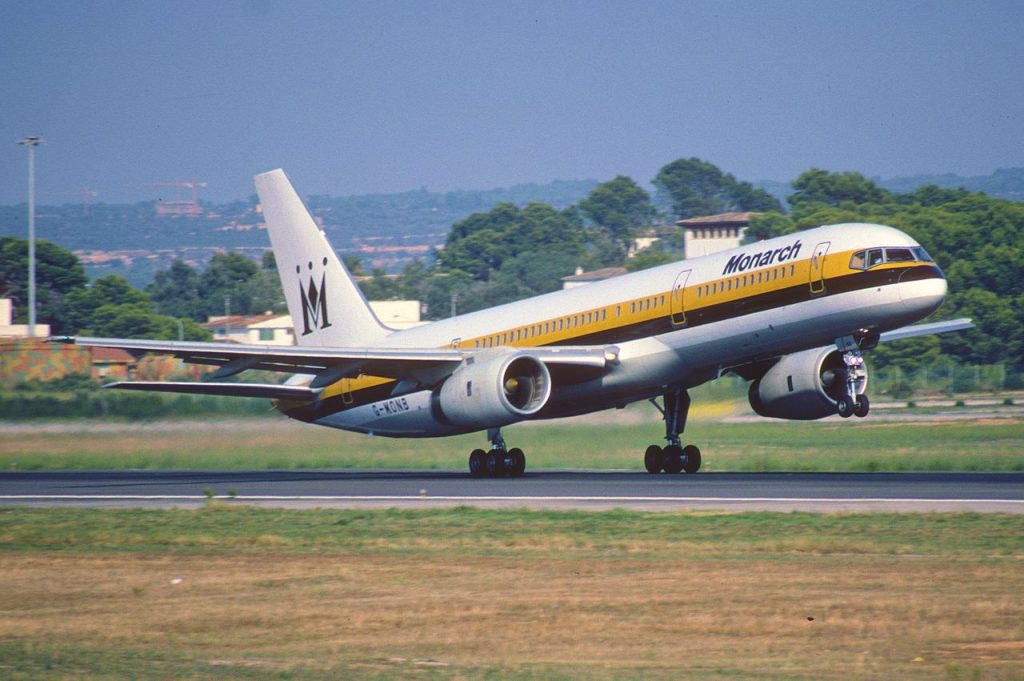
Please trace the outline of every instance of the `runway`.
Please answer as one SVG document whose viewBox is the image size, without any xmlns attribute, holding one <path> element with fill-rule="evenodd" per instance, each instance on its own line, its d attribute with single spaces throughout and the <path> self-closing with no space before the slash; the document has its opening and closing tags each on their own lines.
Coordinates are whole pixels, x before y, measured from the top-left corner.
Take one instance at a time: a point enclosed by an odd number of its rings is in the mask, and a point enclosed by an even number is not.
<svg viewBox="0 0 1024 681">
<path fill-rule="evenodd" d="M 572 509 L 692 510 L 697 509 L 844 512 L 873 511 L 927 512 L 950 511 L 1024 513 L 1024 473 L 705 473 L 694 475 L 652 475 L 640 472 L 575 471 L 534 471 L 516 479 L 475 479 L 460 471 L 322 470 L 311 471 L 273 470 L 269 471 L 81 471 L 0 473 L 0 505 L 132 507 L 198 507 L 216 498 L 226 503 L 303 508 L 421 508 L 461 506 Z"/>
</svg>

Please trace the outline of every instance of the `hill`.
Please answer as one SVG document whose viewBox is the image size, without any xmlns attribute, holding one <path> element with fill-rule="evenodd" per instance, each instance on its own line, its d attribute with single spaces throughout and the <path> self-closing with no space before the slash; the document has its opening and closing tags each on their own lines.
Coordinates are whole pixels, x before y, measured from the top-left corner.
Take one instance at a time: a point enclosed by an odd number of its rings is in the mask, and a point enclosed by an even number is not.
<svg viewBox="0 0 1024 681">
<path fill-rule="evenodd" d="M 269 246 L 254 197 L 225 204 L 202 203 L 199 216 L 162 216 L 159 202 L 112 204 L 38 206 L 37 235 L 76 252 L 91 278 L 113 273 L 124 275 L 132 284 L 141 287 L 149 283 L 156 271 L 167 268 L 176 258 L 202 268 L 217 251 L 237 251 L 257 260 Z M 366 268 L 397 272 L 414 257 L 430 258 L 433 249 L 443 244 L 452 224 L 505 202 L 521 205 L 537 200 L 561 209 L 581 201 L 598 183 L 594 179 L 522 185 L 498 189 L 431 192 L 425 189 L 395 194 L 336 196 L 312 195 L 306 200 L 312 212 L 340 253 L 359 255 Z M 1019 201 L 1024 200 L 1024 167 L 1001 169 L 987 176 L 963 177 L 953 174 L 927 175 L 873 180 L 879 185 L 896 193 L 908 193 L 925 184 L 983 192 L 993 197 Z M 0 236 L 25 237 L 26 205 L 0 206 Z M 793 192 L 789 183 L 766 180 L 756 184 L 782 200 Z"/>
<path fill-rule="evenodd" d="M 37 235 L 71 250 L 79 256 L 91 278 L 111 273 L 121 274 L 137 287 L 146 285 L 158 269 L 165 269 L 178 257 L 195 266 L 204 266 L 216 251 L 238 251 L 257 259 L 269 246 L 254 195 L 245 200 L 224 204 L 201 203 L 201 215 L 160 215 L 160 203 L 37 206 Z M 367 266 L 395 272 L 413 257 L 429 257 L 432 249 L 443 243 L 452 224 L 476 212 L 486 211 L 503 201 L 521 205 L 537 200 L 562 209 L 583 199 L 597 184 L 593 179 L 522 185 L 483 191 L 466 190 L 443 193 L 422 190 L 401 193 L 337 197 L 311 196 L 306 200 L 315 218 L 341 253 L 358 255 Z M 0 236 L 26 236 L 26 205 L 0 206 Z"/>
</svg>

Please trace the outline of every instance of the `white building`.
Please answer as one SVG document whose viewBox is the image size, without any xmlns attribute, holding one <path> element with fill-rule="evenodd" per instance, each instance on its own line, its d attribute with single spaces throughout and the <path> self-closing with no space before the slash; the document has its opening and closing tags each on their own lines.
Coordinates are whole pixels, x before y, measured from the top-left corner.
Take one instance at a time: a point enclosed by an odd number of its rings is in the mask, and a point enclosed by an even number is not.
<svg viewBox="0 0 1024 681">
<path fill-rule="evenodd" d="M 13 307 L 12 300 L 7 298 L 0 298 L 0 337 L 6 337 L 25 338 L 29 337 L 29 328 L 27 324 L 12 324 L 13 314 Z M 36 323 L 34 337 L 46 337 L 50 335 L 50 326 L 47 324 Z"/>
<path fill-rule="evenodd" d="M 276 315 L 271 312 L 260 315 L 213 316 L 202 326 L 212 332 L 216 341 L 234 342 L 248 344 L 295 345 L 295 337 L 290 315 Z M 394 329 L 404 329 L 423 324 L 420 315 L 420 302 L 416 300 L 396 300 L 392 301 L 369 301 L 372 310 L 383 324 Z"/>
<path fill-rule="evenodd" d="M 739 246 L 745 234 L 746 228 L 752 218 L 763 214 L 755 212 L 734 212 L 708 216 L 696 217 L 678 221 L 674 224 L 684 229 L 684 252 L 686 258 L 693 258 L 712 254 Z"/>
</svg>

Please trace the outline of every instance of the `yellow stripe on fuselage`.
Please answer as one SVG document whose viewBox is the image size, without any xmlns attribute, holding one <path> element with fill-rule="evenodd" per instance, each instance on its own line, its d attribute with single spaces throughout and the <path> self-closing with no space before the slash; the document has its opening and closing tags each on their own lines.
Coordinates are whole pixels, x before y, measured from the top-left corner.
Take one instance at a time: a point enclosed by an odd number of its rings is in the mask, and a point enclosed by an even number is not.
<svg viewBox="0 0 1024 681">
<path fill-rule="evenodd" d="M 491 334 L 461 340 L 455 347 L 468 349 L 498 347 L 535 347 L 556 344 L 568 344 L 575 339 L 666 317 L 679 308 L 672 305 L 672 290 L 662 290 L 652 294 L 524 325 L 507 328 Z M 720 304 L 739 302 L 744 299 L 800 285 L 810 286 L 812 264 L 809 258 L 793 262 L 753 269 L 746 272 L 689 284 L 682 291 L 683 308 L 687 314 Z M 392 382 L 393 378 L 374 376 L 361 376 L 351 379 L 343 379 L 326 388 L 322 394 L 323 398 L 342 396 L 344 402 L 358 401 L 358 392 Z M 826 290 L 830 279 L 864 272 L 849 266 L 853 250 L 828 254 L 824 258 L 822 277 Z M 873 267 L 872 271 L 901 267 L 907 263 L 889 263 Z M 679 271 L 686 271 L 686 261 L 679 261 Z"/>
</svg>

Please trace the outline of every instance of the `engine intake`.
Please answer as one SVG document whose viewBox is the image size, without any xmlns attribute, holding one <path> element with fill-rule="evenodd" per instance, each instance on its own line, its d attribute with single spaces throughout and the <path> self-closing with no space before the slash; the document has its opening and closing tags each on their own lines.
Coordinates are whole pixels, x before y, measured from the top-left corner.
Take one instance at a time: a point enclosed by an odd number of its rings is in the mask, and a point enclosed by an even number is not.
<svg viewBox="0 0 1024 681">
<path fill-rule="evenodd" d="M 496 428 L 522 420 L 540 411 L 551 395 L 551 377 L 546 365 L 528 352 L 502 351 L 494 353 L 481 353 L 467 358 L 442 385 L 438 393 L 438 405 L 445 418 L 453 424 L 481 428 Z"/>
<path fill-rule="evenodd" d="M 841 354 L 835 347 L 823 347 L 784 356 L 761 377 L 751 384 L 748 394 L 750 405 L 757 414 L 766 417 L 795 420 L 813 420 L 836 414 L 837 404 L 846 391 L 846 368 Z M 866 388 L 866 379 L 858 389 L 862 394 Z"/>
</svg>

